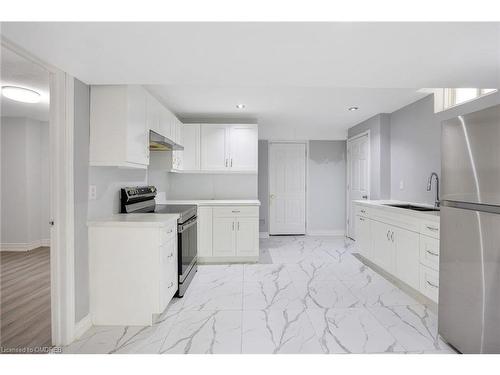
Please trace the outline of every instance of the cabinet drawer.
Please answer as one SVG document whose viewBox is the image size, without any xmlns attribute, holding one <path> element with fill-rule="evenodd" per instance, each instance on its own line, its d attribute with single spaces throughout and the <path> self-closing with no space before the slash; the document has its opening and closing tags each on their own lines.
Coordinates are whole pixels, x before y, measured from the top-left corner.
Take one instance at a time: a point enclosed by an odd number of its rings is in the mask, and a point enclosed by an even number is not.
<svg viewBox="0 0 500 375">
<path fill-rule="evenodd" d="M 420 229 L 420 233 L 431 237 L 439 239 L 440 230 L 440 226 L 438 222 L 429 222 L 423 221 L 425 222 L 421 222 Z"/>
<path fill-rule="evenodd" d="M 160 231 L 161 245 L 163 245 L 172 240 L 174 240 L 176 235 L 177 235 L 177 231 L 176 224 L 175 224 L 165 227 L 161 228 Z"/>
<path fill-rule="evenodd" d="M 355 208 L 355 213 L 357 216 L 368 217 L 369 217 L 369 209 L 367 206 L 363 205 L 361 205 L 357 204 Z"/>
<path fill-rule="evenodd" d="M 439 282 L 439 272 L 421 264 L 420 267 L 420 292 L 435 302 L 439 301 L 438 300 Z"/>
<path fill-rule="evenodd" d="M 230 206 L 228 207 L 214 207 L 213 212 L 214 217 L 259 217 L 259 208 L 255 206 Z"/>
<path fill-rule="evenodd" d="M 420 235 L 420 263 L 437 271 L 439 270 L 439 240 L 434 238 L 429 237 L 424 235 Z"/>
</svg>

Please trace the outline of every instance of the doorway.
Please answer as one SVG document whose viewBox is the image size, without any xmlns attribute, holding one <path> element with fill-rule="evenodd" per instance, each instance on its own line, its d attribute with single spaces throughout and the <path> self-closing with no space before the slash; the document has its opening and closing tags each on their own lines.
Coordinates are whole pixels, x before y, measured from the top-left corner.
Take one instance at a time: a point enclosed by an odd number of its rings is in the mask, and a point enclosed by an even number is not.
<svg viewBox="0 0 500 375">
<path fill-rule="evenodd" d="M 32 353 L 47 350 L 52 344 L 51 277 L 50 221 L 51 215 L 49 131 L 50 110 L 49 105 L 50 73 L 41 66 L 7 48 L 2 45 L 1 56 L 2 96 L 1 105 L 1 208 L 0 299 L 0 345 L 4 352 Z"/>
<path fill-rule="evenodd" d="M 347 140 L 347 205 L 346 210 L 347 216 L 346 221 L 347 237 L 355 240 L 355 222 L 354 218 L 355 214 L 353 201 L 369 199 L 370 193 L 370 133 L 367 131 Z"/>
<path fill-rule="evenodd" d="M 269 142 L 269 206 L 270 214 L 269 227 L 270 235 L 304 235 L 306 231 L 306 154 L 307 146 L 305 142 Z"/>
</svg>

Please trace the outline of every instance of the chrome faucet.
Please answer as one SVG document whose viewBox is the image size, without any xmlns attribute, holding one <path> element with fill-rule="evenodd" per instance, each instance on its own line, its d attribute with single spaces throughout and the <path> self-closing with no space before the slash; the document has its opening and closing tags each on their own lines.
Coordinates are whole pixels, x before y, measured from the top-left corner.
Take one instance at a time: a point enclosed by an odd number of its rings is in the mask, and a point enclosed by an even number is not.
<svg viewBox="0 0 500 375">
<path fill-rule="evenodd" d="M 432 172 L 429 178 L 427 186 L 427 191 L 431 191 L 433 177 L 435 177 L 436 181 L 436 189 L 435 208 L 440 207 L 439 188 L 439 178 L 437 173 L 436 172 Z"/>
</svg>

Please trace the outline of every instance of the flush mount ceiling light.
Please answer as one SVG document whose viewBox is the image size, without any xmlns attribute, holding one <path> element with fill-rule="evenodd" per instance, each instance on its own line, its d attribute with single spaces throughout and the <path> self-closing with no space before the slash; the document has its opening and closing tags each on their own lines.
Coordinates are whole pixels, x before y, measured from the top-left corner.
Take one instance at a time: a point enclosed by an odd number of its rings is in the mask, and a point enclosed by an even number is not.
<svg viewBox="0 0 500 375">
<path fill-rule="evenodd" d="M 351 111 L 355 111 L 359 109 L 359 107 L 353 106 L 354 107 L 349 107 L 348 110 Z"/>
<path fill-rule="evenodd" d="M 26 88 L 15 86 L 2 86 L 2 95 L 10 99 L 21 102 L 26 103 L 37 103 L 40 101 L 41 97 L 39 93 L 35 91 Z"/>
<path fill-rule="evenodd" d="M 245 108 L 245 104 L 237 104 L 236 107 L 238 109 L 244 109 Z"/>
</svg>

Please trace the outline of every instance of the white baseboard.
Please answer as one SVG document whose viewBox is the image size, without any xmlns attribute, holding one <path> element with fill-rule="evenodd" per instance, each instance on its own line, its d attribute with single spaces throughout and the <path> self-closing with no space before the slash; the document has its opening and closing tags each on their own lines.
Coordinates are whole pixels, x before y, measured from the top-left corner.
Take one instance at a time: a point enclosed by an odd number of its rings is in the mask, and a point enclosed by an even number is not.
<svg viewBox="0 0 500 375">
<path fill-rule="evenodd" d="M 307 230 L 307 235 L 312 236 L 345 236 L 345 231 L 343 230 Z"/>
<path fill-rule="evenodd" d="M 41 247 L 46 247 L 50 246 L 50 239 L 43 239 L 41 240 L 34 241 L 30 243 L 4 243 L 0 244 L 0 251 L 24 252 L 25 252 Z"/>
<path fill-rule="evenodd" d="M 78 322 L 75 325 L 75 339 L 79 339 L 82 335 L 92 327 L 92 323 L 91 314 L 89 313 L 83 318 Z"/>
<path fill-rule="evenodd" d="M 269 238 L 269 233 L 267 232 L 259 232 L 259 238 L 263 239 L 268 238 Z"/>
</svg>

